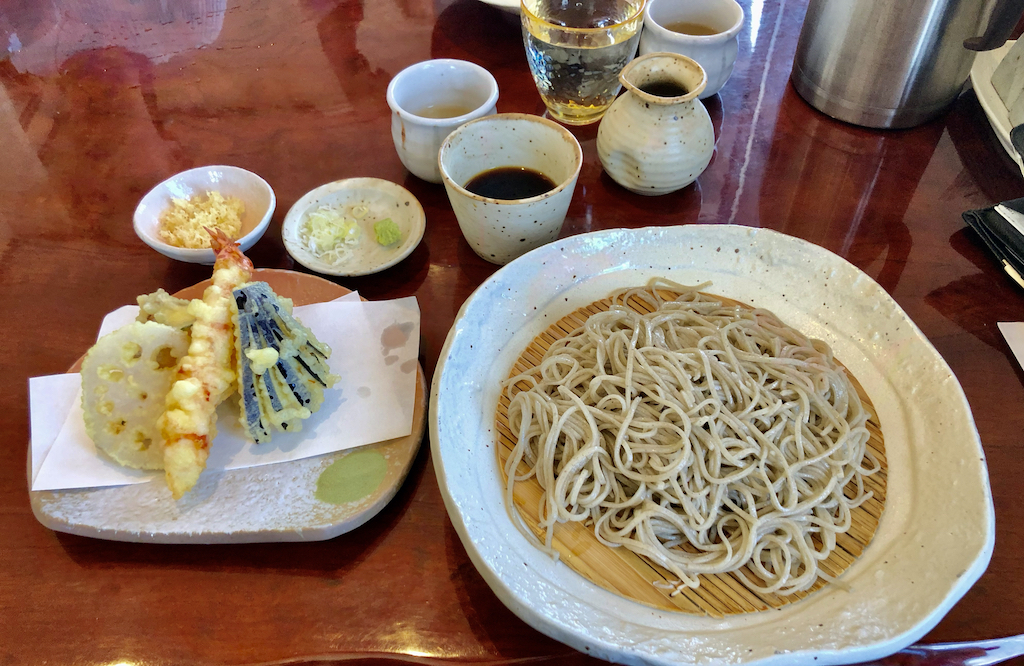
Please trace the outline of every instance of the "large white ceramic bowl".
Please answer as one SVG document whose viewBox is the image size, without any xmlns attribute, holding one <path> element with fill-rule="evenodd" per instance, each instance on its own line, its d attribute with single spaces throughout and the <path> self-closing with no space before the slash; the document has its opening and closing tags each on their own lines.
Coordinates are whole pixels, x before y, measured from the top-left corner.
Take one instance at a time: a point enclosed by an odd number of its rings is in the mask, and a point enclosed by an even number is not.
<svg viewBox="0 0 1024 666">
<path fill-rule="evenodd" d="M 226 197 L 236 197 L 244 203 L 241 232 L 238 242 L 242 251 L 250 249 L 263 235 L 268 227 L 276 207 L 276 197 L 274 191 L 264 179 L 252 172 L 235 166 L 216 165 L 194 168 L 177 174 L 162 182 L 145 195 L 136 208 L 133 219 L 134 230 L 142 241 L 165 256 L 185 262 L 213 265 L 215 256 L 212 249 L 189 249 L 172 246 L 161 240 L 158 232 L 160 215 L 170 207 L 172 198 L 185 198 L 215 190 Z"/>
<path fill-rule="evenodd" d="M 729 225 L 691 225 L 589 233 L 548 244 L 506 265 L 484 282 L 462 307 L 443 347 L 433 381 L 430 411 L 432 458 L 447 510 L 469 556 L 494 592 L 513 612 L 541 632 L 597 657 L 629 664 L 761 664 L 806 666 L 870 661 L 903 648 L 927 633 L 984 572 L 994 545 L 994 514 L 984 454 L 964 392 L 946 363 L 894 300 L 871 278 L 845 260 L 817 246 L 776 232 Z M 864 387 L 876 407 L 884 435 L 888 467 L 887 505 L 872 543 L 836 583 L 776 610 L 716 619 L 656 610 L 604 590 L 543 553 L 519 533 L 507 516 L 495 449 L 495 411 L 501 382 L 524 347 L 551 323 L 623 286 L 642 285 L 656 275 L 691 284 L 712 280 L 711 291 L 767 308 L 808 335 L 826 341 Z"/>
</svg>

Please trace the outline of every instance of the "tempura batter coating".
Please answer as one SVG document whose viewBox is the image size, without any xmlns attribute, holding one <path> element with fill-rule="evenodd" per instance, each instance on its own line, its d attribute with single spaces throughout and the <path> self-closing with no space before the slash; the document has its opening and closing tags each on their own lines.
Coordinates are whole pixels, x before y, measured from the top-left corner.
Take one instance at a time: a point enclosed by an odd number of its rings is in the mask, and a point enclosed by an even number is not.
<svg viewBox="0 0 1024 666">
<path fill-rule="evenodd" d="M 139 314 L 136 321 L 143 322 L 151 321 L 167 325 L 180 330 L 188 329 L 194 321 L 194 316 L 188 312 L 190 301 L 175 297 L 167 293 L 164 289 L 161 288 L 151 294 L 141 295 L 137 297 L 139 308 Z"/>
<path fill-rule="evenodd" d="M 121 465 L 144 469 L 162 469 L 164 464 L 162 435 L 156 423 L 164 408 L 167 394 L 174 380 L 176 367 L 188 348 L 188 336 L 185 332 L 154 322 L 134 323 L 105 335 L 89 351 L 82 362 L 82 405 L 86 430 L 96 447 Z"/>
<path fill-rule="evenodd" d="M 195 485 L 206 464 L 210 444 L 216 433 L 216 407 L 232 392 L 236 379 L 234 352 L 235 348 L 233 318 L 236 313 L 231 291 L 250 280 L 253 266 L 235 244 L 219 231 L 210 231 L 217 254 L 211 285 L 205 290 L 202 299 L 193 300 L 187 309 L 194 317 L 188 354 L 181 360 L 176 381 L 167 395 L 166 409 L 160 420 L 160 428 L 165 440 L 164 465 L 168 485 L 175 499 L 179 499 Z"/>
<path fill-rule="evenodd" d="M 319 341 L 312 332 L 290 313 L 290 303 L 282 302 L 266 282 L 253 282 L 235 291 L 234 296 L 238 314 L 236 334 L 239 391 L 242 397 L 241 424 L 256 443 L 269 441 L 273 430 L 301 432 L 302 421 L 317 411 L 323 402 L 323 390 L 332 386 L 339 378 L 331 373 L 328 361 L 331 351 L 329 346 Z"/>
</svg>

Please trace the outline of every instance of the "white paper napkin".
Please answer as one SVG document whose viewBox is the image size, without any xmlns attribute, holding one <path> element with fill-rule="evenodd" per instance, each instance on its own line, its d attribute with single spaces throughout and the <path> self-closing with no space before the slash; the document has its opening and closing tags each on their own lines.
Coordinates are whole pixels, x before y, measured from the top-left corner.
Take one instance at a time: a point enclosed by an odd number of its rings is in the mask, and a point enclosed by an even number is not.
<svg viewBox="0 0 1024 666">
<path fill-rule="evenodd" d="M 392 301 L 362 302 L 354 294 L 334 302 L 295 307 L 295 315 L 334 351 L 329 361 L 332 371 L 342 379 L 326 392 L 322 408 L 304 423 L 302 432 L 275 433 L 271 442 L 258 445 L 247 439 L 239 422 L 238 399 L 230 398 L 218 409 L 217 435 L 211 445 L 208 470 L 234 469 L 300 459 L 408 435 L 412 428 L 419 347 L 419 309 L 414 296 Z M 86 433 L 82 416 L 80 376 L 76 373 L 30 379 L 33 490 L 96 487 L 146 482 L 161 472 L 141 472 L 118 465 L 97 451 Z M 130 306 L 109 313 L 101 326 L 100 336 L 135 319 L 137 308 Z"/>
<path fill-rule="evenodd" d="M 999 322 L 998 326 L 1021 367 L 1024 368 L 1024 322 Z"/>
<path fill-rule="evenodd" d="M 1011 224 L 1020 234 L 1024 235 L 1024 214 L 1017 211 L 1002 204 L 997 204 L 994 208 L 996 212 Z"/>
</svg>

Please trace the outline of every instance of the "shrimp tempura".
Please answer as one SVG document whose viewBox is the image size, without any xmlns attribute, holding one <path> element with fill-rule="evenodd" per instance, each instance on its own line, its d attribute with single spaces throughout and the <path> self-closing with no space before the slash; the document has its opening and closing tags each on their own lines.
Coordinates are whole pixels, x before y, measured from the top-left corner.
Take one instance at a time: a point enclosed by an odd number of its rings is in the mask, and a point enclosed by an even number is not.
<svg viewBox="0 0 1024 666">
<path fill-rule="evenodd" d="M 235 312 L 232 290 L 249 281 L 253 268 L 252 263 L 227 236 L 218 230 L 206 229 L 211 233 L 213 247 L 217 253 L 211 285 L 205 289 L 202 299 L 192 300 L 188 307 L 189 313 L 195 316 L 187 355 L 182 358 L 175 382 L 167 395 L 164 412 L 159 423 L 164 439 L 164 465 L 168 485 L 175 499 L 179 499 L 195 485 L 206 464 L 210 444 L 216 433 L 216 408 L 231 392 L 236 382 L 234 328 L 232 318 Z"/>
</svg>

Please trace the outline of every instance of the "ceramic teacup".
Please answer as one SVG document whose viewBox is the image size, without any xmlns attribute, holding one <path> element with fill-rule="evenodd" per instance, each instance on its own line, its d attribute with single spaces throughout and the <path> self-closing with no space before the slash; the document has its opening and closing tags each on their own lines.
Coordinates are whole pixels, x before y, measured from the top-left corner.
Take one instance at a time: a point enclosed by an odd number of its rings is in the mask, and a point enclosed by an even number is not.
<svg viewBox="0 0 1024 666">
<path fill-rule="evenodd" d="M 583 161 L 582 149 L 573 134 L 557 123 L 542 117 L 525 114 L 499 114 L 468 122 L 449 135 L 442 145 L 439 154 L 440 170 L 447 193 L 461 230 L 473 250 L 483 259 L 496 264 L 505 264 L 526 252 L 557 239 L 569 207 Z M 541 194 L 521 199 L 502 199 L 485 196 L 469 191 L 465 186 L 485 172 L 508 167 L 531 170 L 547 177 L 555 187 Z"/>
<path fill-rule="evenodd" d="M 436 59 L 417 63 L 403 70 L 392 79 L 387 89 L 387 100 L 392 112 L 392 135 L 396 150 L 404 166 L 417 177 L 433 183 L 442 182 L 437 159 L 439 148 L 444 140 L 453 130 L 467 121 L 495 113 L 498 89 L 495 79 L 487 70 L 473 63 L 454 59 Z"/>
<path fill-rule="evenodd" d="M 704 99 L 716 94 L 725 84 L 731 75 L 738 52 L 738 34 L 743 25 L 744 15 L 742 7 L 734 0 L 649 0 L 645 13 L 644 25 L 639 48 L 640 55 L 656 52 L 672 52 L 687 56 L 698 62 L 707 74 L 707 85 L 698 98 Z"/>
</svg>

